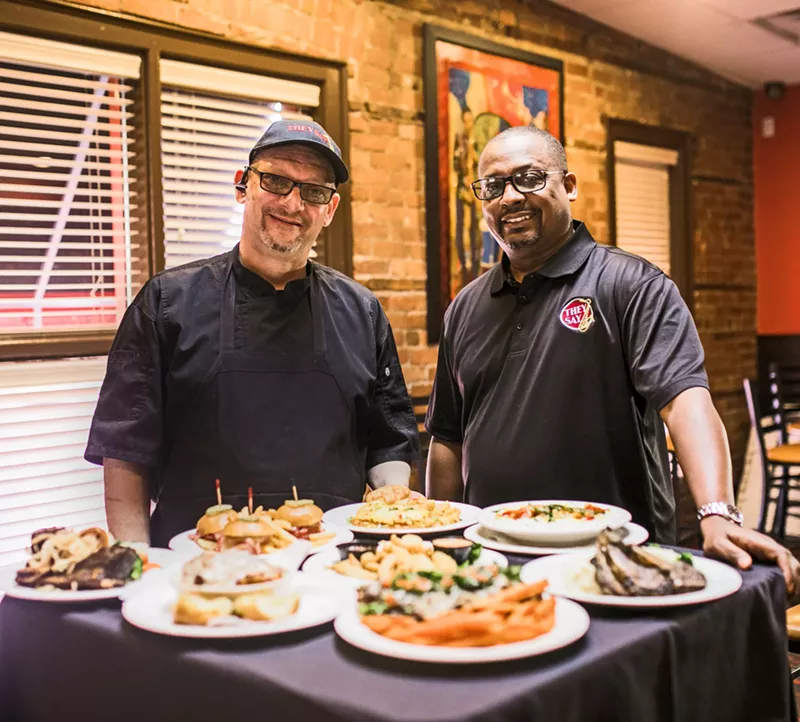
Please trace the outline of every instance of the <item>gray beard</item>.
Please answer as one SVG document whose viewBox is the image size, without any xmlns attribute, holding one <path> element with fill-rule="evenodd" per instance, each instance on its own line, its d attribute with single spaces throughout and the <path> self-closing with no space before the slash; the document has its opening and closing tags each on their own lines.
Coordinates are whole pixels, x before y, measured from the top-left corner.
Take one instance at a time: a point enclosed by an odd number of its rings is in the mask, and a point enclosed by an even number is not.
<svg viewBox="0 0 800 722">
<path fill-rule="evenodd" d="M 307 244 L 307 233 L 301 233 L 294 242 L 287 246 L 278 242 L 266 233 L 263 215 L 260 231 L 260 240 L 266 247 L 275 252 L 288 255 L 297 253 Z"/>
</svg>

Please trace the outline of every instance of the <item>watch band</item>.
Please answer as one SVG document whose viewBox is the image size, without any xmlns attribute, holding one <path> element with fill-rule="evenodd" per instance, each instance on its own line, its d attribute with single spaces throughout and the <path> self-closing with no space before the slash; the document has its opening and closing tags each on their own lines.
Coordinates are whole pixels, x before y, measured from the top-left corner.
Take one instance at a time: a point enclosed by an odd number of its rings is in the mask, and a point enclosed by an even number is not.
<svg viewBox="0 0 800 722">
<path fill-rule="evenodd" d="M 743 524 L 743 514 L 738 508 L 725 502 L 719 501 L 715 501 L 702 505 L 697 512 L 697 519 L 701 520 L 709 516 L 720 516 L 736 524 L 741 527 Z"/>
</svg>

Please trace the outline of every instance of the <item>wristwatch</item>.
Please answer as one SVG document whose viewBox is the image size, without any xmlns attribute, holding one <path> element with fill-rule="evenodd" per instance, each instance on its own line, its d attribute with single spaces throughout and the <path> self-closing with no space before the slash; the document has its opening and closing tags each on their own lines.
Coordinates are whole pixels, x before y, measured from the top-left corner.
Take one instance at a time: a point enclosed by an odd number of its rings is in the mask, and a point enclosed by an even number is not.
<svg viewBox="0 0 800 722">
<path fill-rule="evenodd" d="M 741 527 L 743 524 L 743 514 L 737 507 L 720 501 L 715 501 L 703 505 L 698 509 L 697 514 L 698 521 L 710 516 L 719 516 L 728 520 L 736 524 Z"/>
</svg>

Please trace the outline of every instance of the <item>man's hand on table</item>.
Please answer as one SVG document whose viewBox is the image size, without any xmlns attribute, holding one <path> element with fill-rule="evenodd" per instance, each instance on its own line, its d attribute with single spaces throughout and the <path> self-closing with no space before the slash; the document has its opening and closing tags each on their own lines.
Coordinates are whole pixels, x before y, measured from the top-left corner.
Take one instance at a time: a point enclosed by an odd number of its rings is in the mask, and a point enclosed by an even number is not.
<svg viewBox="0 0 800 722">
<path fill-rule="evenodd" d="M 783 573 L 786 583 L 788 596 L 791 598 L 800 592 L 800 564 L 790 551 L 773 539 L 754 530 L 742 528 L 724 518 L 717 516 L 709 516 L 700 521 L 704 540 L 703 550 L 706 555 L 727 561 L 741 569 L 747 569 L 751 566 L 753 557 L 762 560 L 775 562 Z"/>
</svg>

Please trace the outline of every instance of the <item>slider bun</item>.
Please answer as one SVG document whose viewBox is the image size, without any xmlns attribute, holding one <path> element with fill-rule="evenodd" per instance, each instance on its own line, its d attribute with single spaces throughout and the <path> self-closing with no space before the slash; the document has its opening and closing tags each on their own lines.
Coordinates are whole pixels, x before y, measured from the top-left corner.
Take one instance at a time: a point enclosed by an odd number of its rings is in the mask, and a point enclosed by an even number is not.
<svg viewBox="0 0 800 722">
<path fill-rule="evenodd" d="M 296 506 L 290 503 L 286 503 L 277 510 L 275 514 L 276 518 L 290 523 L 294 527 L 307 527 L 317 525 L 323 518 L 323 510 L 313 504 Z"/>
<path fill-rule="evenodd" d="M 198 520 L 196 529 L 199 536 L 209 536 L 217 533 L 223 530 L 232 520 L 236 519 L 236 513 L 229 507 L 229 509 L 209 514 L 208 512 Z"/>
<path fill-rule="evenodd" d="M 225 597 L 219 597 L 209 598 L 189 593 L 184 593 L 179 596 L 177 604 L 174 610 L 174 622 L 178 624 L 197 625 L 206 625 L 212 618 L 231 615 L 233 611 L 233 602 Z"/>
<path fill-rule="evenodd" d="M 223 533 L 226 538 L 235 538 L 239 539 L 250 538 L 267 538 L 274 535 L 272 528 L 259 519 L 250 517 L 244 519 L 240 517 L 232 521 L 224 527 Z"/>
</svg>

